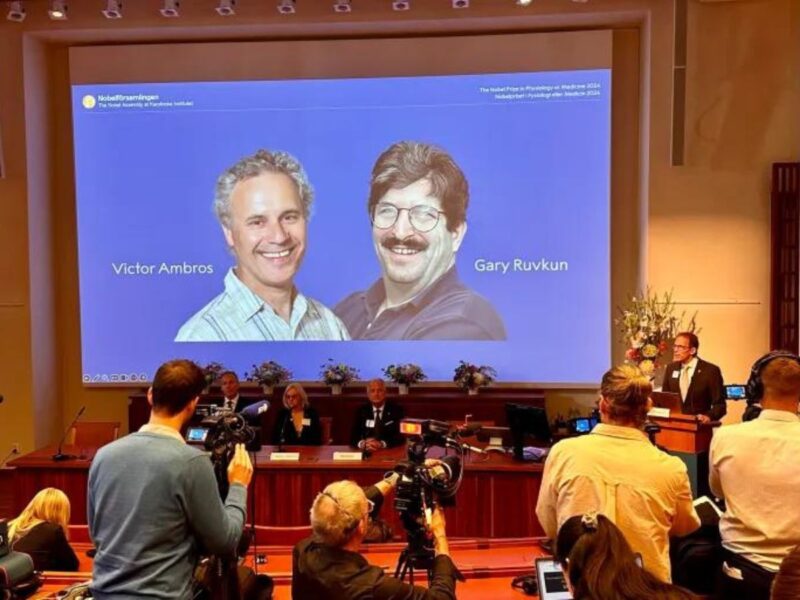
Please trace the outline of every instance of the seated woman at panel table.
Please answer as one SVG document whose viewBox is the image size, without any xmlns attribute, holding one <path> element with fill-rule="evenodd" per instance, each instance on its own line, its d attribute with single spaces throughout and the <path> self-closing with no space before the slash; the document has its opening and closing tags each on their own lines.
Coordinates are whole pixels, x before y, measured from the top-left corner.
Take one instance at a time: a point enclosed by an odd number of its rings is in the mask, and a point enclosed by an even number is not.
<svg viewBox="0 0 800 600">
<path fill-rule="evenodd" d="M 573 598 L 577 600 L 605 600 L 613 598 L 617 600 L 691 600 L 697 597 L 685 589 L 662 581 L 647 570 L 647 565 L 637 563 L 637 558 L 620 529 L 609 519 L 603 515 L 591 512 L 568 518 L 559 529 L 554 550 L 555 556 L 560 563 Z"/>
<path fill-rule="evenodd" d="M 9 523 L 9 538 L 13 550 L 31 555 L 36 571 L 77 571 L 79 566 L 78 558 L 68 542 L 68 527 L 70 516 L 70 501 L 62 491 L 55 488 L 45 488 L 37 493 L 20 515 Z"/>
<path fill-rule="evenodd" d="M 322 434 L 319 416 L 316 410 L 310 406 L 306 392 L 300 384 L 292 383 L 286 387 L 283 397 L 284 408 L 280 410 L 277 416 L 275 428 L 273 435 L 273 443 L 277 445 L 322 445 Z"/>
</svg>

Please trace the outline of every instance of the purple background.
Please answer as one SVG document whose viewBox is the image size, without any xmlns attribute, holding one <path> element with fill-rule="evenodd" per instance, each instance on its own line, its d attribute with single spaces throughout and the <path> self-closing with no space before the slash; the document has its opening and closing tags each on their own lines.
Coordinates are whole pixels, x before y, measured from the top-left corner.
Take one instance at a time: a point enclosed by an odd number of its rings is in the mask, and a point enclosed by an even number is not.
<svg viewBox="0 0 800 600">
<path fill-rule="evenodd" d="M 78 218 L 82 346 L 84 382 L 108 382 L 134 377 L 149 379 L 162 361 L 179 356 L 205 362 L 216 360 L 242 373 L 256 362 L 273 359 L 290 368 L 298 379 L 318 379 L 319 365 L 329 357 L 360 367 L 362 377 L 375 376 L 388 363 L 412 361 L 421 365 L 432 379 L 449 379 L 459 359 L 495 366 L 501 380 L 546 383 L 596 383 L 609 364 L 611 314 L 609 300 L 610 70 L 401 78 L 72 86 Z M 456 262 L 463 281 L 491 301 L 504 320 L 509 338 L 504 342 L 336 342 L 174 343 L 173 338 L 182 323 L 222 290 L 222 278 L 233 263 L 211 208 L 216 177 L 228 166 L 259 148 L 290 151 L 303 165 L 316 192 L 306 257 L 296 280 L 299 290 L 331 307 L 352 292 L 366 288 L 379 276 L 366 208 L 370 172 L 377 155 L 400 139 L 431 142 L 448 150 L 465 173 L 470 185 L 469 228 Z M 598 83 L 599 94 L 591 98 L 515 101 L 497 100 L 480 87 L 571 84 Z M 193 101 L 194 106 L 157 109 L 82 107 L 85 94 L 157 94 L 161 101 Z M 213 275 L 115 276 L 111 262 L 212 264 Z M 473 267 L 474 259 L 507 260 L 569 260 L 569 271 L 558 273 L 477 273 Z"/>
</svg>

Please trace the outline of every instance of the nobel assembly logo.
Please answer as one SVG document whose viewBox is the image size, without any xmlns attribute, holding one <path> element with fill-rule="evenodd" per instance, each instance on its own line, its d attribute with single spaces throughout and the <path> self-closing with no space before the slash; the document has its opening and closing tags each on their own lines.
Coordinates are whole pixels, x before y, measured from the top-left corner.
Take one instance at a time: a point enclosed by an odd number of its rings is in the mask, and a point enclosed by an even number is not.
<svg viewBox="0 0 800 600">
<path fill-rule="evenodd" d="M 85 109 L 91 109 L 95 108 L 96 104 L 96 98 L 92 95 L 85 95 L 82 99 L 82 104 Z"/>
</svg>

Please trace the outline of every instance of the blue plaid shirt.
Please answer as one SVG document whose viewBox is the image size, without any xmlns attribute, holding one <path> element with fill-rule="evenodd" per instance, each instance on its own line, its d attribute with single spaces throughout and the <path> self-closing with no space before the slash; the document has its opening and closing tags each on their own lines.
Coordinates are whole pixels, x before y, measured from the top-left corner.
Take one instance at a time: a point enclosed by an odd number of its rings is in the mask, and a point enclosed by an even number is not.
<svg viewBox="0 0 800 600">
<path fill-rule="evenodd" d="M 350 336 L 342 321 L 321 303 L 298 293 L 294 299 L 289 323 L 276 314 L 272 307 L 241 282 L 231 268 L 224 279 L 225 290 L 193 316 L 181 327 L 175 339 L 179 342 L 240 341 L 262 341 L 269 340 L 282 341 L 305 340 L 349 340 Z"/>
</svg>

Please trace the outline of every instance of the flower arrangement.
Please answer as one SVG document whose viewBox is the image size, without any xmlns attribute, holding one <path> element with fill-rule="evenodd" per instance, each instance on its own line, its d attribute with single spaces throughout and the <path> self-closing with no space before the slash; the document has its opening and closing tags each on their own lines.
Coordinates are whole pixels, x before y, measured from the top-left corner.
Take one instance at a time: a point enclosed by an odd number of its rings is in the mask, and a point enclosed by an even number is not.
<svg viewBox="0 0 800 600">
<path fill-rule="evenodd" d="M 383 372 L 387 380 L 400 384 L 405 385 L 415 384 L 428 378 L 419 365 L 409 363 L 407 364 L 391 364 L 384 368 Z"/>
<path fill-rule="evenodd" d="M 625 354 L 626 361 L 637 365 L 645 375 L 652 375 L 659 366 L 663 354 L 668 350 L 673 339 L 680 330 L 685 313 L 675 315 L 675 304 L 669 291 L 660 296 L 648 287 L 640 296 L 632 296 L 627 307 L 619 309 L 620 315 L 616 320 L 623 338 L 629 344 Z M 692 332 L 696 331 L 695 314 L 684 329 Z"/>
<path fill-rule="evenodd" d="M 281 365 L 274 361 L 267 361 L 257 365 L 253 364 L 253 369 L 251 373 L 245 375 L 248 381 L 256 382 L 262 386 L 270 388 L 281 384 L 292 379 L 292 372 Z"/>
<path fill-rule="evenodd" d="M 479 366 L 472 364 L 462 360 L 454 371 L 453 381 L 463 389 L 469 391 L 474 391 L 483 386 L 488 385 L 496 379 L 497 374 L 494 368 L 485 365 Z"/>
<path fill-rule="evenodd" d="M 220 376 L 226 369 L 223 365 L 217 362 L 211 362 L 203 367 L 203 371 L 207 387 L 211 386 Z"/>
<path fill-rule="evenodd" d="M 359 374 L 358 370 L 344 363 L 335 363 L 331 358 L 321 365 L 320 376 L 325 384 L 333 386 L 336 385 L 342 386 L 358 378 Z"/>
</svg>

